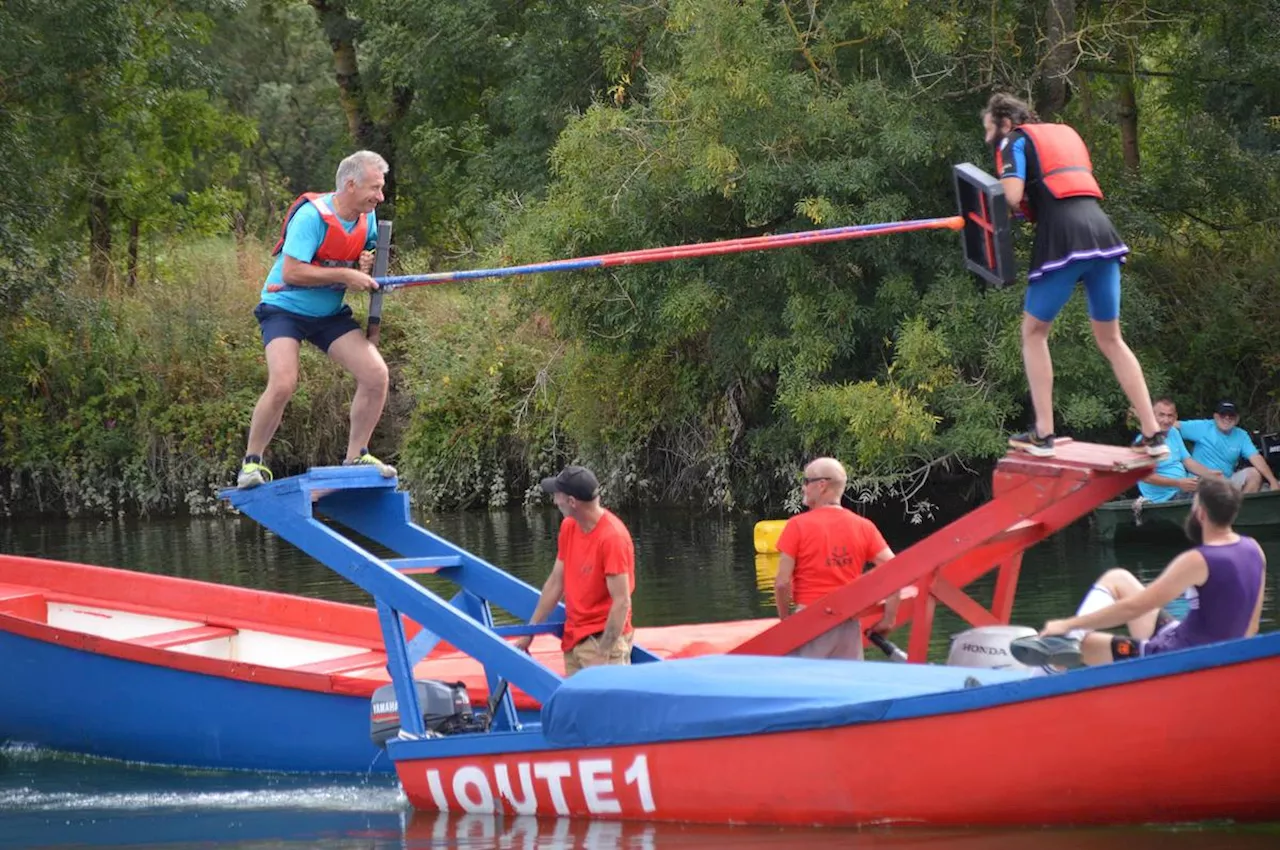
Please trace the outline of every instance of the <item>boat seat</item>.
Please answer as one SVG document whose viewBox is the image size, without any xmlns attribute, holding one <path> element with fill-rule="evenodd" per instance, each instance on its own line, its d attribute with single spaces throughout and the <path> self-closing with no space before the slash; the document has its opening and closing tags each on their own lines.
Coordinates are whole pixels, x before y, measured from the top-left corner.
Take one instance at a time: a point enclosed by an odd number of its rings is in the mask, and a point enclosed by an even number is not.
<svg viewBox="0 0 1280 850">
<path fill-rule="evenodd" d="M 36 622 L 47 623 L 47 602 L 42 592 L 38 589 L 27 586 L 0 584 L 0 614 L 6 614 Z"/>
<path fill-rule="evenodd" d="M 192 627 L 134 638 L 127 642 L 151 648 L 165 649 L 217 639 L 235 636 L 239 632 L 235 628 L 211 625 Z"/>
<path fill-rule="evenodd" d="M 385 652 L 376 649 L 365 652 L 287 668 L 292 671 L 328 675 L 335 675 L 352 672 L 386 664 L 387 659 Z"/>
</svg>

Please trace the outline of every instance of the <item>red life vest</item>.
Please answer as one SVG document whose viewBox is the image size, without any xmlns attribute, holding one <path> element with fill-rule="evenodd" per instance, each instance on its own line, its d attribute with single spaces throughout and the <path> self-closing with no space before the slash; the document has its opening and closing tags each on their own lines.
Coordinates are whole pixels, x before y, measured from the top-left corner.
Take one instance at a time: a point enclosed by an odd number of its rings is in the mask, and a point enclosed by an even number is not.
<svg viewBox="0 0 1280 850">
<path fill-rule="evenodd" d="M 1015 128 L 1024 133 L 1033 145 L 1041 173 L 1040 177 L 1045 187 L 1055 199 L 1085 196 L 1101 199 L 1103 194 L 1092 172 L 1091 159 L 1086 145 L 1074 129 L 1064 124 L 1028 123 Z M 1003 170 L 1002 151 L 997 150 L 997 172 Z"/>
<path fill-rule="evenodd" d="M 360 254 L 365 250 L 368 239 L 368 216 L 361 214 L 356 225 L 351 232 L 347 232 L 324 193 L 313 193 L 301 194 L 291 205 L 283 221 L 281 236 L 272 251 L 272 256 L 279 254 L 283 247 L 289 222 L 304 203 L 311 203 L 319 213 L 325 225 L 325 235 L 310 264 L 328 267 L 344 267 L 355 268 Z"/>
</svg>

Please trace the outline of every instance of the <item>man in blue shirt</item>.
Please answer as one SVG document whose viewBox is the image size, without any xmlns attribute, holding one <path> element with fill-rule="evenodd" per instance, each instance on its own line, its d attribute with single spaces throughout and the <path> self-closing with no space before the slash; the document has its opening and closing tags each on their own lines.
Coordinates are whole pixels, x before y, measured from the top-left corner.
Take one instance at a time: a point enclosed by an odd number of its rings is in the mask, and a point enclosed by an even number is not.
<svg viewBox="0 0 1280 850">
<path fill-rule="evenodd" d="M 1238 427 L 1239 415 L 1237 406 L 1231 401 L 1223 400 L 1216 406 L 1213 419 L 1179 421 L 1177 425 L 1183 439 L 1194 442 L 1192 458 L 1210 468 L 1217 470 L 1230 479 L 1245 493 L 1257 492 L 1265 478 L 1270 489 L 1280 490 L 1280 485 L 1270 467 L 1246 432 Z M 1248 461 L 1252 467 L 1236 471 L 1241 458 Z"/>
<path fill-rule="evenodd" d="M 1190 499 L 1197 490 L 1201 479 L 1207 477 L 1223 477 L 1219 471 L 1210 469 L 1192 458 L 1175 426 L 1177 422 L 1177 412 L 1175 403 L 1166 397 L 1157 400 L 1153 406 L 1153 412 L 1170 448 L 1170 455 L 1157 465 L 1154 472 L 1139 482 L 1138 487 L 1142 497 L 1149 502 L 1159 503 L 1177 499 Z"/>
<path fill-rule="evenodd" d="M 236 482 L 239 488 L 255 487 L 273 479 L 262 459 L 263 453 L 282 420 L 285 407 L 297 387 L 300 348 L 303 341 L 310 342 L 354 376 L 357 386 L 350 408 L 350 431 L 345 463 L 372 466 L 384 477 L 394 477 L 397 471 L 369 453 L 367 445 L 384 408 L 389 382 L 387 366 L 376 347 L 364 336 L 344 300 L 346 292 L 373 292 L 379 285 L 370 275 L 377 230 L 374 210 L 382 200 L 388 162 L 373 151 L 358 151 L 340 162 L 336 175 L 336 192 L 303 194 L 292 205 L 255 313 L 261 327 L 268 372 L 267 386 L 253 410 L 245 457 Z"/>
</svg>

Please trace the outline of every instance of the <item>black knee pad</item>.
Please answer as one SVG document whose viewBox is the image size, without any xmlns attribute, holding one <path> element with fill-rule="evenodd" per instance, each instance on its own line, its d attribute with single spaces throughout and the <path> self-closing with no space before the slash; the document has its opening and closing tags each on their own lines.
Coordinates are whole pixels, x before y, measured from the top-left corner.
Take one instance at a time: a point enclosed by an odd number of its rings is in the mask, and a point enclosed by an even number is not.
<svg viewBox="0 0 1280 850">
<path fill-rule="evenodd" d="M 1140 657 L 1141 653 L 1141 644 L 1133 638 L 1120 636 L 1113 636 L 1111 643 L 1111 652 L 1114 661 L 1121 661 Z"/>
</svg>

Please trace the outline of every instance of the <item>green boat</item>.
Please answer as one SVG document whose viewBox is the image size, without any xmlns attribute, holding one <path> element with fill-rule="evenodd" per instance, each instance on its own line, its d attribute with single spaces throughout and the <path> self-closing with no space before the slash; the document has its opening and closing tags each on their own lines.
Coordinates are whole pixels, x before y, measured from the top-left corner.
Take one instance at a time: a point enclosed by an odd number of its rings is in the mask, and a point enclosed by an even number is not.
<svg viewBox="0 0 1280 850">
<path fill-rule="evenodd" d="M 1093 512 L 1094 525 L 1098 538 L 1105 540 L 1114 539 L 1118 533 L 1141 532 L 1163 533 L 1172 530 L 1180 531 L 1187 516 L 1191 503 L 1191 499 L 1181 499 L 1160 503 L 1152 503 L 1142 499 L 1125 499 L 1105 503 Z M 1280 526 L 1280 491 L 1262 491 L 1244 496 L 1238 516 L 1233 526 L 1238 529 Z"/>
</svg>

